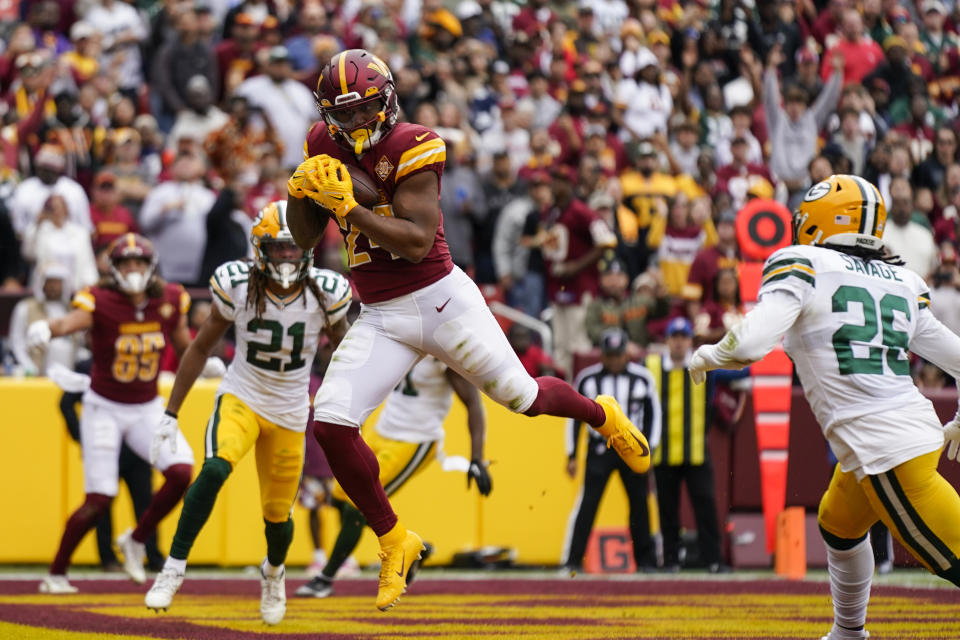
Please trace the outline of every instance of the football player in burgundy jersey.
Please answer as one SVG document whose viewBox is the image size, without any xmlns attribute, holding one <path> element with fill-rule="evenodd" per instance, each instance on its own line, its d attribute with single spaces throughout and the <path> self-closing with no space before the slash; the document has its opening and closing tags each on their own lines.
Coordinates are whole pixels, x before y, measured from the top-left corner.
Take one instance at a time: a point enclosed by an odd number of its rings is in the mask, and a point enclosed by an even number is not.
<svg viewBox="0 0 960 640">
<path fill-rule="evenodd" d="M 93 358 L 90 387 L 84 394 L 80 431 L 86 493 L 84 502 L 69 518 L 49 574 L 40 585 L 41 593 L 71 593 L 77 591 L 65 578 L 70 559 L 80 541 L 107 509 L 118 488 L 118 461 L 122 441 L 162 473 L 166 480 L 135 527 L 117 539 L 124 556 L 124 568 L 135 582 L 144 583 L 144 543 L 153 534 L 159 521 L 181 500 L 190 482 L 194 455 L 182 433 L 177 434 L 176 447 L 166 448 L 156 458 L 151 451 L 152 435 L 163 414 L 163 404 L 157 392 L 157 378 L 161 357 L 168 340 L 180 355 L 191 341 L 186 316 L 191 298 L 180 285 L 168 284 L 154 274 L 158 259 L 149 240 L 130 232 L 116 239 L 109 250 L 110 275 L 95 286 L 80 291 L 73 297 L 74 310 L 60 319 L 35 321 L 28 329 L 28 343 L 43 347 L 53 337 L 89 330 Z"/>
<path fill-rule="evenodd" d="M 360 436 L 359 427 L 420 358 L 431 354 L 510 410 L 529 415 L 549 414 L 582 420 L 597 429 L 638 473 L 649 469 L 649 448 L 642 433 L 632 425 L 612 396 L 587 399 L 559 378 L 532 378 L 523 368 L 474 282 L 452 263 L 444 237 L 439 198 L 446 148 L 437 133 L 420 125 L 398 122 L 399 111 L 392 74 L 384 62 L 365 50 L 353 49 L 338 53 L 322 71 L 316 93 L 322 120 L 307 133 L 304 162 L 288 181 L 288 224 L 297 242 L 306 249 L 314 247 L 328 220 L 334 218 L 344 237 L 352 276 L 364 307 L 338 348 L 315 399 L 315 435 L 324 449 L 338 482 L 380 538 L 382 561 L 377 606 L 384 610 L 394 605 L 407 586 L 408 572 L 416 569 L 422 548 L 421 538 L 400 524 L 379 482 L 377 459 Z M 380 201 L 370 209 L 357 205 L 347 164 L 356 165 L 373 178 L 380 191 Z"/>
</svg>

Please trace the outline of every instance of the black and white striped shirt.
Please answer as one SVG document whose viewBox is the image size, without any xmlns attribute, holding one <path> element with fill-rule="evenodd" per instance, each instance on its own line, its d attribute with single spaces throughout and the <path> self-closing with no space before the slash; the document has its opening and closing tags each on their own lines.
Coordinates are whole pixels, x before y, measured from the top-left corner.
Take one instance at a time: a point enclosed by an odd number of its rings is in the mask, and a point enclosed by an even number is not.
<svg viewBox="0 0 960 640">
<path fill-rule="evenodd" d="M 661 408 L 656 383 L 648 369 L 639 364 L 630 362 L 622 373 L 614 374 L 604 369 L 600 362 L 585 368 L 580 372 L 574 382 L 574 387 L 584 396 L 593 398 L 601 394 L 613 396 L 621 405 L 629 418 L 645 434 L 652 452 L 658 446 L 661 436 Z M 569 457 L 575 456 L 582 422 L 570 418 L 568 422 L 566 449 Z M 594 429 L 587 430 L 591 438 L 603 439 Z"/>
</svg>

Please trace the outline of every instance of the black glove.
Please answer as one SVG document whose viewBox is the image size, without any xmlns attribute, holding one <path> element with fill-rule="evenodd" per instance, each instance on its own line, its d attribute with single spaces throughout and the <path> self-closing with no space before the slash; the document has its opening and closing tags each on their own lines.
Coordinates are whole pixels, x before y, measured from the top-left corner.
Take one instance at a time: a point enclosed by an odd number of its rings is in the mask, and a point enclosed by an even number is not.
<svg viewBox="0 0 960 640">
<path fill-rule="evenodd" d="M 476 480 L 477 488 L 481 495 L 488 496 L 492 489 L 492 480 L 486 466 L 481 460 L 473 459 L 467 472 L 467 484 L 469 489 L 473 480 Z"/>
</svg>

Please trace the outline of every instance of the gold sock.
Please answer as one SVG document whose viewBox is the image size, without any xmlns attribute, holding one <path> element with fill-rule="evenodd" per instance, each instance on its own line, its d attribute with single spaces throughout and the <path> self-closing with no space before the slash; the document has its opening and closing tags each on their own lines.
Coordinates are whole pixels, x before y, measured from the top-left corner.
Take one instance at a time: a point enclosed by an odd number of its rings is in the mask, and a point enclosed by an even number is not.
<svg viewBox="0 0 960 640">
<path fill-rule="evenodd" d="M 401 543 L 406 538 L 407 530 L 399 520 L 392 529 L 378 538 L 381 548 L 385 548 L 391 546 Z"/>
</svg>

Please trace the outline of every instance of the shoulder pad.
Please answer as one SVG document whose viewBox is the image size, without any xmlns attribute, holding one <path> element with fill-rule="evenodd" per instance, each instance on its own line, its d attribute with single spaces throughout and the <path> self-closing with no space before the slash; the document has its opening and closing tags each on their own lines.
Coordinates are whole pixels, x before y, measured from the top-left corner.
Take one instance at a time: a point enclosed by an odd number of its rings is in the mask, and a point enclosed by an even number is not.
<svg viewBox="0 0 960 640">
<path fill-rule="evenodd" d="M 307 159 L 322 152 L 320 145 L 321 141 L 326 140 L 330 140 L 325 122 L 319 121 L 312 124 L 307 133 L 304 144 L 304 159 Z"/>
<path fill-rule="evenodd" d="M 813 260 L 815 252 L 810 250 L 814 248 L 793 245 L 778 250 L 768 258 L 763 267 L 761 286 L 790 277 L 794 277 L 806 282 L 812 286 L 815 286 L 816 273 Z"/>
<path fill-rule="evenodd" d="M 394 181 L 399 182 L 404 178 L 423 169 L 436 165 L 444 165 L 446 158 L 446 147 L 444 141 L 437 133 L 430 129 L 419 125 L 411 125 L 394 131 L 392 137 L 399 153 Z"/>
<path fill-rule="evenodd" d="M 232 308 L 234 307 L 233 292 L 236 287 L 246 283 L 249 277 L 250 264 L 239 259 L 221 264 L 215 271 L 210 280 L 210 291 L 225 304 Z"/>
<path fill-rule="evenodd" d="M 312 268 L 310 276 L 316 283 L 325 296 L 326 302 L 326 313 L 331 317 L 341 310 L 345 311 L 350 305 L 352 301 L 352 288 L 348 279 L 341 274 L 327 269 Z"/>
<path fill-rule="evenodd" d="M 189 310 L 191 303 L 190 295 L 182 285 L 178 283 L 167 283 L 164 293 L 164 298 L 169 302 L 175 305 L 181 315 L 185 315 Z"/>
<path fill-rule="evenodd" d="M 94 291 L 91 287 L 86 287 L 75 293 L 72 299 L 72 306 L 92 313 L 96 307 L 96 301 Z"/>
</svg>

